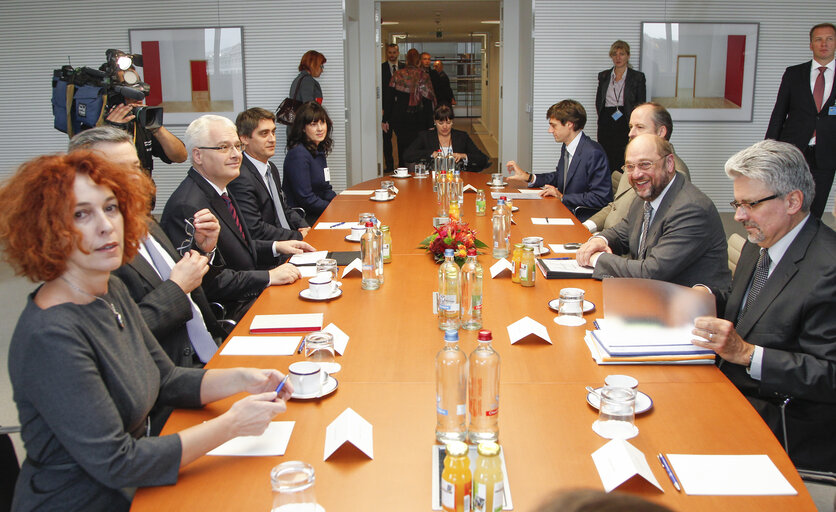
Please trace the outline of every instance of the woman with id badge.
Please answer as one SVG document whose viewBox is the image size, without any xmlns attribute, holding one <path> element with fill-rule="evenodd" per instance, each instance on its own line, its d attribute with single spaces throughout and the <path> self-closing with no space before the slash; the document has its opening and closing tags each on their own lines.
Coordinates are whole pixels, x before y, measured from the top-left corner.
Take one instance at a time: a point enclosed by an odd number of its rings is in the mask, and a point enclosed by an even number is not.
<svg viewBox="0 0 836 512">
<path fill-rule="evenodd" d="M 642 72 L 634 70 L 629 63 L 630 47 L 625 41 L 617 40 L 611 46 L 609 54 L 614 66 L 598 73 L 598 86 L 596 96 L 596 108 L 598 116 L 598 142 L 605 150 L 611 170 L 619 170 L 624 163 L 624 152 L 628 141 L 629 119 L 633 109 L 646 101 L 646 79 Z"/>
<path fill-rule="evenodd" d="M 333 124 L 325 109 L 316 102 L 308 102 L 297 110 L 295 120 L 288 133 L 287 152 L 284 161 L 282 187 L 291 207 L 300 207 L 304 209 L 307 223 L 312 226 L 336 195 L 330 183 L 330 174 L 326 159 L 327 154 L 331 151 L 333 143 L 331 136 Z"/>
</svg>

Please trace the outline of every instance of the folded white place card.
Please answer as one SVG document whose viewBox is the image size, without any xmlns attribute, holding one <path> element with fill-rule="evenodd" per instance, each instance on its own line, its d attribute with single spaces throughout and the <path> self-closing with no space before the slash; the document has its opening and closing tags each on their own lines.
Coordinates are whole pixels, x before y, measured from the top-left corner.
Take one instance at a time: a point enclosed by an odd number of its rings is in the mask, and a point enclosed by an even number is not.
<svg viewBox="0 0 836 512">
<path fill-rule="evenodd" d="M 349 336 L 343 331 L 333 323 L 331 323 L 321 330 L 325 332 L 332 334 L 334 343 L 334 347 L 337 353 L 343 355 L 346 348 L 349 340 Z"/>
<path fill-rule="evenodd" d="M 469 184 L 466 184 L 462 189 L 462 191 L 463 193 L 469 190 L 474 191 L 472 192 L 477 192 L 477 190 L 473 185 Z"/>
<path fill-rule="evenodd" d="M 566 225 L 570 226 L 573 225 L 572 220 L 568 218 L 540 218 L 532 217 L 531 220 L 532 224 L 537 225 Z"/>
<path fill-rule="evenodd" d="M 303 265 L 316 265 L 317 261 L 318 261 L 327 257 L 328 251 L 314 251 L 310 252 L 305 252 L 293 255 L 288 261 L 290 263 L 298 266 Z"/>
<path fill-rule="evenodd" d="M 348 274 L 354 271 L 362 275 L 362 263 L 359 258 L 355 258 L 351 263 L 344 267 L 344 269 L 341 275 L 341 278 L 345 277 Z"/>
<path fill-rule="evenodd" d="M 796 495 L 797 492 L 781 473 L 768 456 L 764 454 L 752 455 L 714 455 L 666 454 L 684 491 L 690 495 Z"/>
<path fill-rule="evenodd" d="M 363 418 L 351 408 L 347 408 L 332 422 L 327 426 L 323 460 L 327 460 L 339 447 L 348 442 L 356 447 L 370 458 L 373 459 L 373 425 Z"/>
<path fill-rule="evenodd" d="M 510 276 L 513 271 L 513 264 L 506 259 L 502 258 L 490 267 L 491 278 L 495 278 L 507 270 L 507 274 Z"/>
<path fill-rule="evenodd" d="M 358 189 L 354 189 L 352 190 L 345 190 L 339 194 L 342 195 L 353 195 L 362 196 L 360 195 L 366 196 L 371 194 L 374 193 L 374 190 Z"/>
<path fill-rule="evenodd" d="M 354 221 L 341 221 L 339 222 L 319 222 L 315 225 L 314 229 L 320 230 L 321 229 L 341 229 L 350 230 L 352 226 L 359 224 Z M 368 191 L 369 194 L 374 191 Z"/>
<path fill-rule="evenodd" d="M 285 314 L 263 315 L 256 315 L 251 322 L 250 329 L 250 333 L 285 333 L 308 332 L 321 330 L 323 321 L 323 313 L 313 313 L 309 314 Z"/>
<path fill-rule="evenodd" d="M 294 354 L 301 340 L 301 336 L 233 336 L 224 347 L 220 354 L 225 356 L 236 355 L 244 355 L 251 356 L 255 355 L 276 356 L 288 356 Z"/>
<path fill-rule="evenodd" d="M 625 440 L 615 438 L 591 454 L 606 492 L 611 491 L 635 475 L 639 475 L 660 490 L 664 492 L 649 466 L 644 454 Z"/>
<path fill-rule="evenodd" d="M 222 456 L 280 456 L 284 455 L 296 421 L 276 421 L 269 424 L 265 432 L 258 436 L 240 436 L 232 439 L 207 453 L 207 455 Z"/>
<path fill-rule="evenodd" d="M 533 334 L 538 337 L 551 344 L 550 336 L 545 326 L 527 316 L 507 326 L 507 331 L 512 344 L 529 335 Z"/>
</svg>

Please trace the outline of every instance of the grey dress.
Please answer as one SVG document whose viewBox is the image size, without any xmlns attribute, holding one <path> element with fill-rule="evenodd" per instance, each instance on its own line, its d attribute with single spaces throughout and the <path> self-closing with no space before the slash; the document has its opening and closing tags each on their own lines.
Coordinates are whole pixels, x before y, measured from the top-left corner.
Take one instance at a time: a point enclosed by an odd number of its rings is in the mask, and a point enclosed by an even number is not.
<svg viewBox="0 0 836 512">
<path fill-rule="evenodd" d="M 303 69 L 292 82 L 288 96 L 305 103 L 311 101 L 316 101 L 323 97 L 321 86 L 317 80 L 307 71 Z"/>
<path fill-rule="evenodd" d="M 181 442 L 178 434 L 150 438 L 145 436 L 147 415 L 156 401 L 180 407 L 200 406 L 200 385 L 205 370 L 175 367 L 154 338 L 122 282 L 111 276 L 108 293 L 104 297 L 122 314 L 125 327 L 121 330 L 111 309 L 99 299 L 85 305 L 67 303 L 41 310 L 34 302 L 35 291 L 29 298 L 12 336 L 8 362 L 14 397 L 22 427 L 21 434 L 27 454 L 16 486 L 13 507 L 14 511 L 43 510 L 128 510 L 130 493 L 122 488 L 175 484 L 177 479 L 181 455 Z"/>
</svg>

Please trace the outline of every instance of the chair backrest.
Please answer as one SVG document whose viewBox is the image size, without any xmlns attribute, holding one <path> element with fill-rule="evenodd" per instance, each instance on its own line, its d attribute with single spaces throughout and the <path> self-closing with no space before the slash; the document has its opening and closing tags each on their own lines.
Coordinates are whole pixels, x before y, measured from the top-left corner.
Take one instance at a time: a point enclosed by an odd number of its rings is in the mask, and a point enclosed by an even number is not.
<svg viewBox="0 0 836 512">
<path fill-rule="evenodd" d="M 742 236 L 736 233 L 732 233 L 728 239 L 728 264 L 732 274 L 734 274 L 742 249 L 746 241 Z"/>
<path fill-rule="evenodd" d="M 6 512 L 11 510 L 11 506 L 14 489 L 19 472 L 19 465 L 14 446 L 9 436 L 5 431 L 9 431 L 13 432 L 18 430 L 6 428 L 0 435 L 0 474 L 4 475 L 0 480 L 0 512 Z"/>
</svg>

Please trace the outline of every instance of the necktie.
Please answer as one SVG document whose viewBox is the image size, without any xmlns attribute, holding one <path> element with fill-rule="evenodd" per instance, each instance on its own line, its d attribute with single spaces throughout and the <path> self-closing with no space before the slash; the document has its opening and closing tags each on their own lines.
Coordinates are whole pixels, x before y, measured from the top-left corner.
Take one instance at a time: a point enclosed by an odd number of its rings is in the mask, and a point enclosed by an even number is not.
<svg viewBox="0 0 836 512">
<path fill-rule="evenodd" d="M 246 240 L 246 237 L 236 209 L 227 193 L 224 192 L 221 196 L 225 202 L 230 213 L 242 237 Z"/>
<path fill-rule="evenodd" d="M 738 316 L 737 322 L 738 324 L 748 311 L 753 303 L 754 304 L 766 282 L 768 278 L 768 274 L 771 261 L 767 248 L 761 248 L 759 257 L 756 266 L 756 268 L 745 304 Z"/>
<path fill-rule="evenodd" d="M 192 312 L 192 317 L 186 324 L 188 335 L 191 343 L 200 360 L 204 363 L 208 362 L 214 354 L 218 348 L 214 340 L 206 328 L 201 315 L 194 301 L 188 296 Z M 164 281 L 169 279 L 171 271 L 171 267 L 156 247 L 149 236 L 144 242 L 145 247 L 151 259 L 154 266 L 161 277 Z"/>
<path fill-rule="evenodd" d="M 644 205 L 643 219 L 641 231 L 641 236 L 639 244 L 638 258 L 642 260 L 645 256 L 647 245 L 647 238 L 653 209 L 650 202 L 645 202 Z"/>
<path fill-rule="evenodd" d="M 818 67 L 819 74 L 815 82 L 813 90 L 813 94 L 816 105 L 817 112 L 821 111 L 824 101 L 824 90 L 825 84 L 824 73 L 827 68 L 823 66 Z"/>
<path fill-rule="evenodd" d="M 391 67 L 391 74 L 394 75 L 396 71 L 396 65 L 392 64 Z"/>
<path fill-rule="evenodd" d="M 561 193 L 565 193 L 569 170 L 570 160 L 570 156 L 568 151 L 564 145 L 563 151 L 564 149 L 564 155 L 563 160 L 564 166 L 563 187 L 560 191 Z"/>
<path fill-rule="evenodd" d="M 274 168 L 272 163 L 268 163 L 267 179 L 269 186 L 269 190 L 272 197 L 279 222 L 282 228 L 291 229 L 283 208 L 280 195 L 275 181 L 273 177 Z"/>
</svg>

